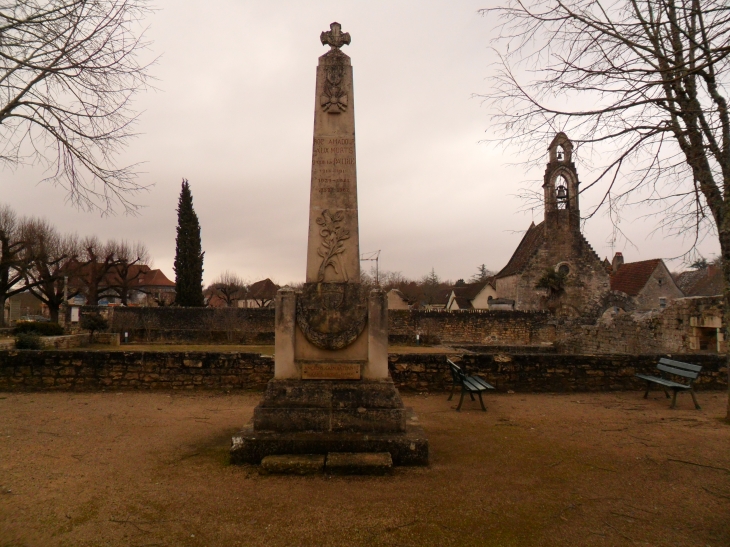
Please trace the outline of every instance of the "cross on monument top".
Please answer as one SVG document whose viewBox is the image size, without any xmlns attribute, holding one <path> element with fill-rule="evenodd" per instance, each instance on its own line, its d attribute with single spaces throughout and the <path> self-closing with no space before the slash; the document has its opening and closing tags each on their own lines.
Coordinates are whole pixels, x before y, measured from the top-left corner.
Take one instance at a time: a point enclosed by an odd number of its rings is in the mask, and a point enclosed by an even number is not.
<svg viewBox="0 0 730 547">
<path fill-rule="evenodd" d="M 351 41 L 350 34 L 346 32 L 345 33 L 341 32 L 341 25 L 336 22 L 330 23 L 330 31 L 322 32 L 320 36 L 321 43 L 324 45 L 330 45 L 332 49 L 338 49 L 345 45 L 349 45 Z"/>
</svg>

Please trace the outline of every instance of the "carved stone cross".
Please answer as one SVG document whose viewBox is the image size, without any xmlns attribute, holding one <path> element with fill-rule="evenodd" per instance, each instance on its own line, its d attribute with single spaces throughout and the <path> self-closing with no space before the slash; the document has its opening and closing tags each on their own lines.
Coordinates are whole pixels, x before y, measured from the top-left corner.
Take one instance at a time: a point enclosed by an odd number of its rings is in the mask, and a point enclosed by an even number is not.
<svg viewBox="0 0 730 547">
<path fill-rule="evenodd" d="M 324 45 L 330 45 L 332 49 L 338 49 L 345 45 L 349 45 L 351 41 L 350 34 L 346 32 L 344 33 L 341 32 L 341 25 L 334 21 L 330 26 L 330 31 L 322 32 L 320 36 L 321 43 Z"/>
</svg>

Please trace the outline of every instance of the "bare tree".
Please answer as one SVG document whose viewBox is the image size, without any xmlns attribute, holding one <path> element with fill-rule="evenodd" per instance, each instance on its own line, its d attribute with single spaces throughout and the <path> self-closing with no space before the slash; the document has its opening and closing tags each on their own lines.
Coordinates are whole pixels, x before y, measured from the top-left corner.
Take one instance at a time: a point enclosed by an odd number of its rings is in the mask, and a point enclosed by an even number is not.
<svg viewBox="0 0 730 547">
<path fill-rule="evenodd" d="M 144 40 L 140 22 L 149 10 L 146 0 L 0 0 L 0 150 L 0 161 L 12 167 L 28 161 L 39 161 L 50 168 L 47 180 L 65 187 L 73 203 L 84 208 L 110 212 L 115 203 L 120 203 L 128 213 L 135 209 L 128 196 L 144 188 L 136 180 L 135 166 L 117 167 L 112 159 L 134 134 L 132 130 L 136 117 L 131 107 L 132 97 L 147 86 L 149 64 L 140 63 L 138 53 L 148 45 Z"/>
<path fill-rule="evenodd" d="M 136 288 L 140 288 L 140 281 L 146 273 L 150 271 L 149 264 L 151 256 L 144 243 L 139 242 L 131 244 L 123 239 L 116 247 L 116 258 L 114 266 L 110 271 L 110 275 L 106 277 L 109 281 L 108 286 L 120 299 L 122 304 L 127 306 L 132 292 Z"/>
<path fill-rule="evenodd" d="M 605 4 L 595 0 L 506 0 L 507 4 L 492 11 L 502 18 L 495 46 L 500 58 L 494 86 L 485 98 L 491 109 L 495 139 L 531 154 L 530 160 L 542 162 L 544 146 L 558 131 L 564 131 L 577 146 L 584 161 L 591 160 L 597 174 L 583 189 L 600 188 L 602 197 L 589 216 L 604 207 L 615 221 L 622 205 L 637 203 L 658 207 L 661 228 L 694 234 L 695 241 L 707 233 L 716 233 L 720 243 L 725 284 L 725 326 L 730 321 L 730 118 L 727 105 L 730 45 L 730 5 L 723 0 L 619 0 Z"/>
<path fill-rule="evenodd" d="M 45 220 L 35 219 L 29 222 L 30 244 L 30 265 L 26 273 L 26 282 L 31 293 L 48 306 L 51 321 L 58 322 L 60 306 L 64 302 L 65 292 L 69 298 L 76 296 L 81 288 L 69 285 L 67 291 L 65 285 L 66 278 L 73 278 L 78 264 L 79 243 L 77 235 L 62 235 Z"/>
<path fill-rule="evenodd" d="M 215 295 L 225 303 L 226 307 L 235 306 L 237 301 L 246 297 L 247 289 L 247 285 L 237 274 L 226 271 L 217 277 L 208 289 L 208 291 L 211 295 Z"/>
<path fill-rule="evenodd" d="M 26 290 L 25 277 L 29 262 L 28 257 L 28 239 L 27 220 L 18 218 L 16 213 L 9 206 L 1 205 L 0 211 L 0 325 L 4 327 L 4 314 L 5 304 L 7 299 Z"/>
<path fill-rule="evenodd" d="M 80 245 L 79 261 L 74 278 L 74 287 L 78 287 L 86 296 L 88 305 L 97 305 L 101 297 L 101 292 L 108 287 L 108 278 L 110 273 L 117 264 L 117 243 L 113 241 L 102 243 L 96 236 L 84 238 Z"/>
</svg>

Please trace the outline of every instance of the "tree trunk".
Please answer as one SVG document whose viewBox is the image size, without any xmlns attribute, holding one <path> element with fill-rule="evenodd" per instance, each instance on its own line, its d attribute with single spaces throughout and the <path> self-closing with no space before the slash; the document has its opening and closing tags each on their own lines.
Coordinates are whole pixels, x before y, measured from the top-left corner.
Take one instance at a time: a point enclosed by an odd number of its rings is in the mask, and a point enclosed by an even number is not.
<svg viewBox="0 0 730 547">
<path fill-rule="evenodd" d="M 51 302 L 48 302 L 47 304 L 49 311 L 50 318 L 51 322 L 56 323 L 58 323 L 59 315 L 59 305 L 55 304 Z"/>
<path fill-rule="evenodd" d="M 728 392 L 726 421 L 730 424 L 730 341 L 728 338 L 728 325 L 730 325 L 730 233 L 721 231 L 719 239 L 720 239 L 722 262 L 724 287 L 723 294 L 723 323 L 722 330 L 725 344 L 726 366 L 728 374 Z"/>
<path fill-rule="evenodd" d="M 0 327 L 4 327 L 6 326 L 5 321 L 5 308 L 6 298 L 4 295 L 0 295 Z"/>
</svg>

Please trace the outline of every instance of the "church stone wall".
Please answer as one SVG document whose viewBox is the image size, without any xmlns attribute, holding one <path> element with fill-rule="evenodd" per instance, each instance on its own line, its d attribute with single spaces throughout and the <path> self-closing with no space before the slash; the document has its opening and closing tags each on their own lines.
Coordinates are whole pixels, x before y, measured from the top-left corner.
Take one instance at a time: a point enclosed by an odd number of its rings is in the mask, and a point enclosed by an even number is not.
<svg viewBox="0 0 730 547">
<path fill-rule="evenodd" d="M 610 291 L 610 278 L 603 267 L 587 249 L 583 252 L 572 251 L 568 255 L 568 249 L 549 250 L 543 246 L 531 259 L 521 275 L 512 276 L 498 280 L 498 296 L 515 300 L 515 309 L 524 310 L 542 310 L 553 306 L 547 299 L 547 292 L 534 288 L 548 268 L 554 269 L 560 264 L 567 264 L 570 270 L 564 293 L 556 303 L 561 309 L 555 310 L 560 314 L 566 314 L 570 316 L 578 316 L 594 308 L 602 295 Z M 512 295 L 503 294 L 502 290 Z"/>
</svg>

